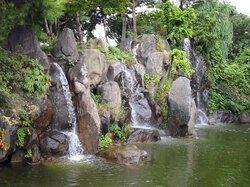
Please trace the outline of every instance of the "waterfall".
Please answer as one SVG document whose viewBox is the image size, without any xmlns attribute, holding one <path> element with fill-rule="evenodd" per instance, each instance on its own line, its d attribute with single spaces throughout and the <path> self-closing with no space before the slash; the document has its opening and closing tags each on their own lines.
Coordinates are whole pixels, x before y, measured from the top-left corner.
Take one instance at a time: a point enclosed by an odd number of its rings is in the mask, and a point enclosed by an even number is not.
<svg viewBox="0 0 250 187">
<path fill-rule="evenodd" d="M 71 126 L 71 130 L 69 131 L 63 131 L 61 132 L 68 136 L 69 140 L 69 159 L 72 160 L 80 160 L 83 156 L 83 149 L 80 141 L 77 135 L 77 127 L 76 116 L 72 102 L 71 98 L 71 94 L 69 88 L 68 82 L 64 73 L 61 67 L 56 63 L 54 63 L 55 66 L 59 72 L 59 77 L 62 87 L 62 91 L 66 101 L 68 112 L 66 115 L 68 115 L 68 124 L 72 125 Z"/>
<path fill-rule="evenodd" d="M 151 128 L 150 122 L 152 116 L 152 112 L 147 100 L 142 92 L 142 87 L 138 83 L 135 74 L 135 68 L 131 67 L 133 68 L 132 70 L 128 69 L 124 64 L 122 67 L 122 84 L 121 86 L 122 94 L 129 99 L 129 103 L 131 110 L 131 116 L 133 124 L 133 127 L 142 128 Z"/>
<path fill-rule="evenodd" d="M 191 62 L 192 66 L 192 67 L 195 71 L 196 72 L 192 75 L 191 84 L 192 90 L 192 94 L 195 98 L 196 103 L 198 111 L 196 122 L 196 124 L 206 125 L 208 121 L 207 115 L 208 113 L 208 93 L 209 93 L 208 89 L 207 80 L 205 75 L 207 70 L 206 63 L 204 57 L 200 56 L 198 56 L 195 52 L 194 48 L 189 38 L 185 38 L 184 41 L 184 46 L 183 48 L 186 53 L 186 55 L 187 59 Z"/>
</svg>

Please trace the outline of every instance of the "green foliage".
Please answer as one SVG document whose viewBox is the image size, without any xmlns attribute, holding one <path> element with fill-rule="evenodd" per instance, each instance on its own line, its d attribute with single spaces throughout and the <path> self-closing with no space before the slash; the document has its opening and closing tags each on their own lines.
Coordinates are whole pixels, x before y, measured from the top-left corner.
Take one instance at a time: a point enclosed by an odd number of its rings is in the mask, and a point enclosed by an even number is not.
<svg viewBox="0 0 250 187">
<path fill-rule="evenodd" d="M 145 88 L 148 88 L 149 85 L 152 80 L 152 78 L 149 74 L 145 73 L 144 76 L 144 82 Z"/>
<path fill-rule="evenodd" d="M 5 140 L 5 130 L 0 128 L 0 149 L 4 151 L 7 151 L 7 143 L 3 140 Z"/>
<path fill-rule="evenodd" d="M 171 65 L 172 71 L 171 69 L 171 74 L 174 75 L 178 74 L 178 70 L 179 70 L 190 77 L 191 75 L 194 71 L 191 67 L 191 63 L 186 57 L 186 52 L 182 51 L 178 49 L 173 49 L 172 51 L 171 49 L 170 55 L 171 55 L 173 59 L 172 62 L 172 67 Z"/>
<path fill-rule="evenodd" d="M 163 106 L 162 104 L 161 108 L 163 120 L 163 128 L 166 128 L 167 124 L 168 107 L 166 101 L 164 104 L 163 102 Z"/>
<path fill-rule="evenodd" d="M 46 34 L 44 33 L 41 33 L 39 38 L 43 41 L 45 41 L 40 45 L 41 51 L 42 49 L 45 53 L 50 54 L 51 54 L 52 50 L 55 45 L 57 41 L 57 37 L 48 38 Z M 45 34 L 45 37 L 44 35 Z"/>
<path fill-rule="evenodd" d="M 157 40 L 156 47 L 157 51 L 162 51 L 163 52 L 165 48 L 165 46 L 163 42 L 161 37 L 158 35 L 157 36 Z"/>
<path fill-rule="evenodd" d="M 106 134 L 105 136 L 101 134 L 99 138 L 99 144 L 101 148 L 106 148 L 112 145 L 112 139 Z"/>
<path fill-rule="evenodd" d="M 135 62 L 135 61 L 132 55 L 128 53 L 120 51 L 120 49 L 116 47 L 110 46 L 109 45 L 109 50 L 106 54 L 107 61 L 108 60 L 119 60 L 123 63 L 125 63 L 134 64 Z"/>
<path fill-rule="evenodd" d="M 154 31 L 154 27 L 151 25 L 145 25 L 141 27 L 141 35 L 146 34 L 154 34 L 155 32 Z"/>
<path fill-rule="evenodd" d="M 23 147 L 24 145 L 26 134 L 26 128 L 24 127 L 19 127 L 17 130 L 17 138 L 16 143 L 19 147 Z"/>
<path fill-rule="evenodd" d="M 26 158 L 31 158 L 32 156 L 32 150 L 30 149 L 26 152 L 28 153 L 23 156 Z"/>
<path fill-rule="evenodd" d="M 191 37 L 193 33 L 193 29 L 191 24 L 195 21 L 196 17 L 194 13 L 194 9 L 189 7 L 187 9 L 183 10 L 176 6 L 172 3 L 168 1 L 165 3 L 161 3 L 157 6 L 160 10 L 160 16 L 161 26 L 163 30 L 166 30 L 167 34 L 167 39 L 173 40 L 174 39 L 181 40 L 186 37 Z"/>
<path fill-rule="evenodd" d="M 110 132 L 114 134 L 115 137 L 119 139 L 123 142 L 127 141 L 126 140 L 126 135 L 129 133 L 132 126 L 131 124 L 127 124 L 123 125 L 123 127 L 121 128 L 117 125 L 119 124 L 111 124 L 110 127 Z"/>
<path fill-rule="evenodd" d="M 49 86 L 50 82 L 50 77 L 44 74 L 43 70 L 44 70 L 42 66 L 38 64 L 38 62 L 32 59 L 27 58 L 27 57 L 22 55 L 9 57 L 6 51 L 0 48 L 0 60 L 1 64 L 0 69 L 0 99 L 4 97 L 10 98 L 15 95 L 11 92 L 16 88 L 20 88 L 24 91 L 24 95 L 27 97 L 33 96 L 37 96 L 45 93 Z M 5 101 L 0 101 L 3 102 Z"/>
<path fill-rule="evenodd" d="M 30 126 L 31 124 L 31 120 L 29 118 L 28 114 L 22 114 L 20 115 L 19 124 L 21 124 L 23 126 Z"/>
<path fill-rule="evenodd" d="M 102 102 L 102 98 L 101 95 L 94 94 L 94 90 L 93 92 L 94 88 L 94 86 L 91 86 L 90 88 L 90 92 L 91 96 L 96 104 L 98 108 Z"/>
</svg>

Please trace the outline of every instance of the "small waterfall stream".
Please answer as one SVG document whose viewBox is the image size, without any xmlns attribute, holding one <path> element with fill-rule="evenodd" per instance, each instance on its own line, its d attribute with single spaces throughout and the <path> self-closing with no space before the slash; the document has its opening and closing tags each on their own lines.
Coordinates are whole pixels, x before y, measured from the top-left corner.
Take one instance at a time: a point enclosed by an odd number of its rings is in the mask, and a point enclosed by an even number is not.
<svg viewBox="0 0 250 187">
<path fill-rule="evenodd" d="M 147 100 L 142 92 L 143 87 L 140 87 L 140 84 L 138 84 L 135 73 L 135 70 L 132 66 L 133 70 L 128 69 L 125 65 L 122 68 L 122 83 L 121 87 L 122 91 L 122 94 L 128 98 L 129 98 L 129 103 L 131 110 L 131 114 L 133 125 L 133 127 L 142 128 L 151 128 L 150 121 L 152 116 L 152 112 Z"/>
<path fill-rule="evenodd" d="M 206 80 L 205 75 L 207 70 L 205 61 L 204 57 L 200 56 L 196 54 L 194 49 L 189 38 L 185 38 L 184 41 L 184 50 L 186 53 L 187 59 L 192 63 L 192 67 L 195 71 L 195 72 L 192 76 L 192 80 L 191 80 L 193 96 L 195 97 L 196 105 L 197 105 L 198 113 L 196 121 L 196 124 L 205 125 L 207 125 L 208 121 L 207 115 L 208 111 L 208 96 L 209 90 L 208 92 L 208 87 L 206 84 Z"/>
<path fill-rule="evenodd" d="M 63 94 L 65 97 L 67 105 L 68 113 L 68 124 L 72 125 L 71 126 L 71 131 L 63 131 L 61 132 L 68 136 L 69 140 L 69 159 L 72 160 L 80 160 L 83 156 L 83 150 L 82 145 L 77 135 L 77 127 L 76 116 L 72 102 L 71 98 L 71 94 L 69 88 L 68 82 L 64 73 L 61 67 L 56 63 L 54 63 L 55 67 L 56 67 L 60 74 L 60 76 L 59 76 L 62 87 Z"/>
</svg>

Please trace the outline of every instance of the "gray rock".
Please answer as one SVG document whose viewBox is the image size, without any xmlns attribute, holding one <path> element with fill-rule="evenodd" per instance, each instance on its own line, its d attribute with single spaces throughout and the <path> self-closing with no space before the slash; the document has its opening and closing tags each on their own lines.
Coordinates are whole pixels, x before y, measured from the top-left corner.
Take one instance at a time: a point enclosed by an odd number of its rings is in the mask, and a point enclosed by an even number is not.
<svg viewBox="0 0 250 187">
<path fill-rule="evenodd" d="M 78 118 L 78 135 L 84 149 L 84 154 L 93 154 L 97 153 L 99 144 L 99 140 L 100 124 L 101 124 L 99 115 L 98 114 L 97 106 L 96 105 L 89 93 L 84 92 L 82 93 L 77 95 L 76 100 L 76 106 L 77 104 L 76 110 Z"/>
<path fill-rule="evenodd" d="M 168 95 L 168 114 L 167 129 L 167 133 L 172 136 L 184 136 L 187 134 L 188 130 L 188 123 L 190 119 L 191 115 L 191 111 L 192 103 L 191 93 L 190 80 L 184 77 L 180 77 L 173 82 Z"/>
<path fill-rule="evenodd" d="M 108 133 L 110 126 L 110 116 L 111 118 L 110 113 L 110 111 L 104 111 L 102 115 L 101 116 L 101 130 L 103 135 L 106 135 L 104 134 Z"/>
<path fill-rule="evenodd" d="M 125 145 L 127 146 L 122 146 L 106 150 L 99 152 L 98 155 L 99 156 L 116 163 L 121 165 L 130 166 L 137 166 L 142 165 L 144 160 L 146 159 L 147 155 L 146 151 L 141 150 L 139 149 L 134 145 Z"/>
<path fill-rule="evenodd" d="M 141 64 L 136 64 L 134 65 L 136 72 L 136 78 L 138 82 L 138 83 L 142 85 L 143 88 L 144 86 L 144 76 L 146 72 L 146 71 L 145 67 Z"/>
<path fill-rule="evenodd" d="M 62 75 L 63 72 L 60 71 L 54 63 L 53 65 L 52 63 L 50 72 L 51 80 L 50 96 L 53 104 L 53 114 L 51 122 L 51 128 L 54 129 L 60 130 L 63 129 L 67 129 L 71 127 L 71 124 L 69 124 L 70 118 L 70 113 L 65 93 L 65 87 L 68 86 L 68 83 L 63 83 L 61 79 Z"/>
<path fill-rule="evenodd" d="M 23 162 L 23 161 L 25 157 L 24 156 L 25 154 L 23 150 L 18 149 L 18 150 L 15 151 L 11 157 L 11 163 L 19 163 Z"/>
<path fill-rule="evenodd" d="M 50 131 L 46 136 L 40 139 L 40 147 L 42 155 L 47 155 L 52 156 L 50 155 L 56 156 L 60 156 L 67 155 L 68 153 L 69 146 L 68 143 L 68 137 L 64 134 L 58 131 Z"/>
<path fill-rule="evenodd" d="M 8 39 L 8 47 L 10 51 L 26 55 L 31 58 L 38 60 L 40 64 L 44 67 L 46 74 L 49 70 L 49 61 L 47 55 L 40 49 L 40 45 L 38 40 L 32 29 L 29 25 L 16 25 L 10 33 L 9 32 Z"/>
<path fill-rule="evenodd" d="M 146 73 L 150 75 L 151 76 L 152 76 L 156 73 L 160 76 L 162 77 L 164 75 L 163 58 L 163 53 L 161 52 L 155 52 L 150 54 L 148 55 L 150 56 L 148 56 L 145 64 L 146 68 Z"/>
<path fill-rule="evenodd" d="M 131 36 L 127 38 L 121 42 L 120 46 L 120 50 L 123 51 L 131 51 L 132 50 L 132 46 L 135 41 L 135 39 Z"/>
<path fill-rule="evenodd" d="M 68 72 L 68 76 L 70 80 L 70 83 L 74 85 L 74 91 L 76 94 L 85 92 L 89 92 L 90 90 L 90 82 L 88 72 L 85 64 L 81 63 L 78 63 L 77 65 L 72 68 L 70 68 Z"/>
<path fill-rule="evenodd" d="M 63 56 L 69 61 L 75 62 L 78 60 L 79 56 L 78 52 L 77 47 L 76 41 L 72 30 L 68 28 L 65 28 L 60 35 L 59 34 L 58 40 L 54 47 L 52 51 L 52 55 L 58 58 L 62 57 Z"/>
<path fill-rule="evenodd" d="M 145 34 L 147 35 L 143 35 L 141 41 L 141 57 L 145 59 L 149 56 L 149 54 L 156 51 L 156 41 L 154 35 L 150 34 Z"/>
<path fill-rule="evenodd" d="M 109 65 L 105 58 L 105 55 L 102 53 L 97 49 L 86 49 L 84 50 L 83 51 L 83 55 L 80 56 L 79 63 L 84 64 L 86 65 L 88 72 L 90 80 L 90 84 L 96 85 L 100 83 L 102 81 L 103 83 L 105 79 L 107 74 Z"/>
<path fill-rule="evenodd" d="M 159 141 L 161 139 L 158 130 L 148 129 L 136 128 L 132 128 L 127 137 L 128 137 L 127 140 L 128 143 L 139 142 L 152 142 Z"/>
<path fill-rule="evenodd" d="M 237 121 L 232 113 L 225 111 L 213 111 L 213 112 L 212 116 L 216 124 L 217 123 L 233 123 L 237 122 Z"/>
<path fill-rule="evenodd" d="M 108 51 L 108 47 L 107 40 L 103 37 L 101 38 L 97 38 L 96 41 L 96 46 L 100 45 L 104 50 Z"/>
<path fill-rule="evenodd" d="M 102 85 L 100 85 L 98 89 L 99 93 L 102 97 L 103 101 L 111 105 L 112 109 L 115 111 L 119 111 L 121 108 L 121 91 L 117 82 L 112 81 L 108 81 L 110 82 L 107 82 Z"/>
<path fill-rule="evenodd" d="M 165 39 L 162 40 L 162 41 L 165 47 L 165 51 L 168 53 L 169 53 L 171 49 L 169 44 L 167 40 Z"/>
<path fill-rule="evenodd" d="M 111 62 L 108 69 L 107 78 L 108 81 L 116 81 L 122 70 L 121 66 L 121 62 L 119 61 L 115 61 L 117 62 Z"/>
<path fill-rule="evenodd" d="M 244 111 L 240 113 L 239 118 L 239 122 L 242 123 L 250 123 L 250 116 L 249 112 L 246 112 Z"/>
<path fill-rule="evenodd" d="M 196 136 L 195 127 L 195 125 L 197 117 L 197 109 L 196 104 L 194 99 L 192 99 L 192 101 L 191 114 L 190 119 L 188 123 L 188 133 L 189 135 L 193 135 Z"/>
</svg>

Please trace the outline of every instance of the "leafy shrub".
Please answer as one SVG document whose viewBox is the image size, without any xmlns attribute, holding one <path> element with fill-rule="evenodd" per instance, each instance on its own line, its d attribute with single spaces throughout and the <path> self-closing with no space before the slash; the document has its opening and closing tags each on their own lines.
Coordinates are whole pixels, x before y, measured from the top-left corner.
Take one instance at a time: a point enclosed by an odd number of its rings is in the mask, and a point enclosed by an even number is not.
<svg viewBox="0 0 250 187">
<path fill-rule="evenodd" d="M 2 151 L 7 151 L 7 143 L 3 140 L 5 140 L 5 130 L 0 128 L 0 149 L 4 150 Z"/>
<path fill-rule="evenodd" d="M 57 37 L 52 37 L 54 38 L 47 38 L 46 40 L 46 37 L 43 43 L 42 42 L 40 46 L 41 50 L 42 50 L 46 53 L 49 54 L 51 53 L 53 48 L 55 45 L 57 41 Z"/>
<path fill-rule="evenodd" d="M 126 135 L 129 133 L 132 126 L 132 124 L 127 124 L 129 125 L 125 124 L 121 129 L 118 125 L 119 124 L 111 124 L 110 127 L 110 132 L 112 132 L 116 138 L 120 139 L 123 142 L 127 141 L 126 140 Z"/>
<path fill-rule="evenodd" d="M 105 148 L 110 146 L 111 144 L 112 146 L 112 139 L 106 134 L 105 136 L 101 134 L 99 140 L 99 144 L 101 148 Z"/>
<path fill-rule="evenodd" d="M 149 74 L 145 73 L 144 76 L 144 82 L 145 88 L 148 88 L 149 85 L 152 80 L 152 78 Z"/>
<path fill-rule="evenodd" d="M 26 158 L 31 158 L 32 156 L 32 150 L 30 149 L 26 152 L 28 153 L 23 156 Z"/>
</svg>

